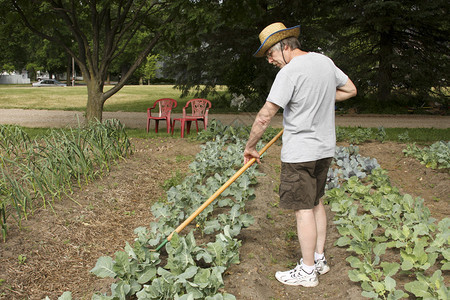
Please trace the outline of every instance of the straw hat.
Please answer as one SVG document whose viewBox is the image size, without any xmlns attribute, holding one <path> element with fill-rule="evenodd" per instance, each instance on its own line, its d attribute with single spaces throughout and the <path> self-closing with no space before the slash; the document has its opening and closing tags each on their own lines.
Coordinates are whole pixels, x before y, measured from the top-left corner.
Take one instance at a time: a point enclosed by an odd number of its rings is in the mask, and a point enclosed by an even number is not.
<svg viewBox="0 0 450 300">
<path fill-rule="evenodd" d="M 300 25 L 295 26 L 290 28 L 286 28 L 286 26 L 282 23 L 278 22 L 270 25 L 263 29 L 259 35 L 259 37 L 261 44 L 259 48 L 254 54 L 255 57 L 263 57 L 268 49 L 269 49 L 278 42 L 286 38 L 291 37 L 298 37 L 300 33 Z"/>
</svg>

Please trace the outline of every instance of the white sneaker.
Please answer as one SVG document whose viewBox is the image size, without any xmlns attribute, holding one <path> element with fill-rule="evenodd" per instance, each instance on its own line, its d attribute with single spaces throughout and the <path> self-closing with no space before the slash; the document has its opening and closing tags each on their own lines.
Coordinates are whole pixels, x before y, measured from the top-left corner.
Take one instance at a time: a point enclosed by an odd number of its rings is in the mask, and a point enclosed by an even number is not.
<svg viewBox="0 0 450 300">
<path fill-rule="evenodd" d="M 301 267 L 302 260 L 300 260 L 300 265 L 298 262 L 295 268 L 291 270 L 283 271 L 277 271 L 275 275 L 278 278 L 283 278 L 287 277 L 287 278 L 291 277 L 291 275 L 299 272 Z"/>
<path fill-rule="evenodd" d="M 280 271 L 276 272 L 275 276 L 278 281 L 284 284 L 294 286 L 298 286 L 300 285 L 306 287 L 313 287 L 317 286 L 319 282 L 318 283 L 317 274 L 315 270 L 310 273 L 306 272 L 299 263 L 295 268 L 291 270 L 282 272 Z"/>
<path fill-rule="evenodd" d="M 325 258 L 321 258 L 323 259 L 316 260 L 315 263 L 316 272 L 320 275 L 322 275 L 326 273 L 330 270 L 330 267 L 329 267 Z"/>
</svg>

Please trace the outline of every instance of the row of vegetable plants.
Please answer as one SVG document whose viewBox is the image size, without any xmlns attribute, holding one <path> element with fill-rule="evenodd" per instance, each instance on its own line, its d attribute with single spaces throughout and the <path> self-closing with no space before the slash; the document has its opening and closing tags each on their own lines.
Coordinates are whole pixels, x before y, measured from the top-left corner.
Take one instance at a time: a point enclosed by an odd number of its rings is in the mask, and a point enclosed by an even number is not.
<svg viewBox="0 0 450 300">
<path fill-rule="evenodd" d="M 450 270 L 450 218 L 445 218 L 436 224 L 422 198 L 414 198 L 407 194 L 402 195 L 397 188 L 392 187 L 386 171 L 380 168 L 375 161 L 371 162 L 361 158 L 358 153 L 358 147 L 338 147 L 336 154 L 336 167 L 329 170 L 329 189 L 326 193 L 328 203 L 335 214 L 334 221 L 341 236 L 336 242 L 337 246 L 344 247 L 353 254 L 346 259 L 353 269 L 348 273 L 350 280 L 361 283 L 362 296 L 373 299 L 394 299 L 409 298 L 408 294 L 397 285 L 396 277 L 405 279 L 403 275 L 414 279 L 404 284 L 404 289 L 420 299 L 447 299 L 450 291 L 444 281 L 443 272 Z"/>
<path fill-rule="evenodd" d="M 104 123 L 97 122 L 89 124 L 88 126 L 65 130 L 61 129 L 52 129 L 45 137 L 30 138 L 21 127 L 12 125 L 0 125 L 0 222 L 3 239 L 5 240 L 7 235 L 7 222 L 10 217 L 14 218 L 18 224 L 30 214 L 40 207 L 52 206 L 55 199 L 59 199 L 64 195 L 70 195 L 75 187 L 82 188 L 83 184 L 87 183 L 102 175 L 109 170 L 111 164 L 116 163 L 118 159 L 129 156 L 132 152 L 132 146 L 123 126 L 118 120 L 111 120 Z"/>
<path fill-rule="evenodd" d="M 406 149 L 403 150 L 403 152 L 406 156 L 413 157 L 420 161 L 420 163 L 424 165 L 428 168 L 437 169 L 450 169 L 450 141 L 439 141 L 431 145 L 420 148 L 415 143 L 408 145 Z"/>
<path fill-rule="evenodd" d="M 243 174 L 194 220 L 193 224 L 187 227 L 188 232 L 184 237 L 175 233 L 170 242 L 165 246 L 164 255 L 152 250 L 207 199 L 231 177 L 242 164 L 242 152 L 246 141 L 222 131 L 223 135 L 218 135 L 211 141 L 205 143 L 193 162 L 189 165 L 190 173 L 179 185 L 171 187 L 167 192 L 167 199 L 156 203 L 150 208 L 156 220 L 147 227 L 140 227 L 135 230 L 137 237 L 133 245 L 126 244 L 124 251 L 117 251 L 114 257 L 101 257 L 91 272 L 100 277 L 110 277 L 118 279 L 111 287 L 111 295 L 100 294 L 94 295 L 92 299 L 127 299 L 131 297 L 142 299 L 236 299 L 233 295 L 223 292 L 223 274 L 230 265 L 239 262 L 239 250 L 241 243 L 237 238 L 242 228 L 253 224 L 253 217 L 245 212 L 246 202 L 251 200 L 256 196 L 252 186 L 257 182 L 256 178 L 259 174 L 253 165 Z"/>
</svg>

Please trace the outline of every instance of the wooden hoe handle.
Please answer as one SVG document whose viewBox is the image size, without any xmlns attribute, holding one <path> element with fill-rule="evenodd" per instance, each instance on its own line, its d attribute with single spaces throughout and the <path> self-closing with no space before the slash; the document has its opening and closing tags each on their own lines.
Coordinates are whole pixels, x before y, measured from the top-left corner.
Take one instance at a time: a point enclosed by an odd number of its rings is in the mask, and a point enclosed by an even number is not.
<svg viewBox="0 0 450 300">
<path fill-rule="evenodd" d="M 164 241 L 157 247 L 156 251 L 159 251 L 167 242 L 171 240 L 172 237 L 175 232 L 179 233 L 191 222 L 208 206 L 226 189 L 241 175 L 256 161 L 256 158 L 252 158 L 240 169 L 225 183 L 207 200 L 194 212 L 181 224 L 167 237 L 165 241 Z M 282 129 L 276 136 L 259 151 L 259 155 L 262 155 L 283 133 Z"/>
</svg>

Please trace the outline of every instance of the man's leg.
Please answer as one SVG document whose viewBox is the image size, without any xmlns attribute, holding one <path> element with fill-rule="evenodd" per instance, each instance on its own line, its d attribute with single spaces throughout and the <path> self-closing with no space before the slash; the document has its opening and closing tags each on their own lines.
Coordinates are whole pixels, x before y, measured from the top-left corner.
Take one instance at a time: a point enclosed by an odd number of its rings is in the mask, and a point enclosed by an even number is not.
<svg viewBox="0 0 450 300">
<path fill-rule="evenodd" d="M 319 254 L 323 254 L 325 245 L 327 228 L 327 218 L 325 208 L 322 199 L 321 199 L 319 204 L 313 208 L 316 227 L 317 238 L 316 239 L 315 252 Z"/>
<path fill-rule="evenodd" d="M 315 215 L 313 209 L 304 209 L 302 210 L 298 210 L 294 213 L 296 213 L 297 228 L 298 237 L 302 253 L 303 263 L 308 266 L 314 266 L 314 252 L 316 248 L 318 234 L 317 236 L 316 220 Z"/>
<path fill-rule="evenodd" d="M 302 253 L 302 257 L 303 262 L 299 264 L 292 270 L 281 272 L 276 272 L 275 277 L 281 282 L 288 285 L 300 285 L 306 287 L 312 287 L 317 286 L 319 282 L 318 279 L 314 259 L 314 253 L 317 237 L 315 219 L 313 209 L 303 209 L 299 210 L 296 210 L 297 230 Z"/>
</svg>

